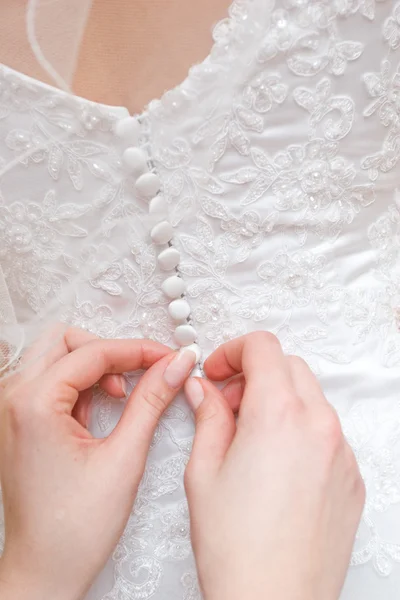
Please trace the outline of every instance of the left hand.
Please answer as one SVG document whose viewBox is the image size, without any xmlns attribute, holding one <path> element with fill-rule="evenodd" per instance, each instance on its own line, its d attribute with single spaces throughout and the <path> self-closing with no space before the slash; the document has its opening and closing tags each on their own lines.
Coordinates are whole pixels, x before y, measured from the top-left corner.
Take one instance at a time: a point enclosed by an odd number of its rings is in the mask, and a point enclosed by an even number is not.
<svg viewBox="0 0 400 600">
<path fill-rule="evenodd" d="M 153 434 L 161 415 L 176 395 L 194 365 L 194 352 L 173 353 L 169 348 L 148 340 L 101 340 L 81 330 L 69 329 L 51 351 L 37 361 L 26 360 L 26 367 L 8 379 L 0 392 L 0 473 L 4 504 L 6 531 L 5 551 L 0 561 L 0 600 L 77 600 L 83 596 L 109 556 L 122 533 L 130 514 L 144 469 Z M 121 373 L 148 368 L 129 398 L 120 422 L 107 439 L 95 439 L 85 427 L 93 386 L 98 382 L 110 395 L 124 397 Z M 39 348 L 32 351 L 37 357 Z"/>
</svg>

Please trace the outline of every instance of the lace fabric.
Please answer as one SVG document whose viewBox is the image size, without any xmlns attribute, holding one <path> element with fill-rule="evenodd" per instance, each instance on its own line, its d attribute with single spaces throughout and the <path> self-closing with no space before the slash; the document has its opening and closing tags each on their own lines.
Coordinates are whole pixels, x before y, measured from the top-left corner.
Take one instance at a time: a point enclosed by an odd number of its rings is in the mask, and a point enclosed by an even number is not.
<svg viewBox="0 0 400 600">
<path fill-rule="evenodd" d="M 204 358 L 222 342 L 258 328 L 276 332 L 286 352 L 302 355 L 317 374 L 329 401 L 337 410 L 360 466 L 367 488 L 367 500 L 342 600 L 395 600 L 400 584 L 400 547 L 399 314 L 399 90 L 400 2 L 365 0 L 246 0 L 233 3 L 230 19 L 216 27 L 215 46 L 209 58 L 193 70 L 185 83 L 151 104 L 141 116 L 140 146 L 147 151 L 160 179 L 173 231 L 172 246 L 180 252 L 179 274 L 186 284 L 185 296 Z M 166 276 L 159 266 L 146 203 L 138 196 L 121 159 L 125 146 L 115 133 L 115 125 L 128 114 L 125 108 L 104 107 L 62 92 L 3 67 L 0 72 L 0 158 L 4 160 L 0 180 L 0 263 L 18 322 L 43 324 L 57 318 L 107 337 L 148 337 L 174 345 L 174 326 L 162 286 Z M 178 399 L 158 428 L 134 512 L 111 560 L 90 593 L 90 600 L 196 599 L 200 597 L 191 550 L 187 510 L 182 482 L 193 434 L 193 423 L 182 397 Z M 108 434 L 122 409 L 101 393 L 96 399 L 92 428 L 97 436 Z"/>
</svg>

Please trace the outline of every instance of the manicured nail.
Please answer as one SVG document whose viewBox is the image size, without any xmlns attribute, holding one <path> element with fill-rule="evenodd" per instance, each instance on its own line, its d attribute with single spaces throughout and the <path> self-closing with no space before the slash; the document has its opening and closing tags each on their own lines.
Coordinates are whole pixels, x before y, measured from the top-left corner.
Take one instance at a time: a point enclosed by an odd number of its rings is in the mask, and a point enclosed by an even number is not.
<svg viewBox="0 0 400 600">
<path fill-rule="evenodd" d="M 176 355 L 172 361 L 168 365 L 164 373 L 164 378 L 169 387 L 174 388 L 180 388 L 183 384 L 186 378 L 188 377 L 196 362 L 196 354 L 192 351 L 181 349 Z"/>
<path fill-rule="evenodd" d="M 127 383 L 125 377 L 122 375 L 119 376 L 120 380 L 120 384 L 122 388 L 124 395 L 127 396 Z"/>
<path fill-rule="evenodd" d="M 193 411 L 195 412 L 203 401 L 204 399 L 204 391 L 202 386 L 198 380 L 194 378 L 187 379 L 185 386 L 185 391 L 188 402 Z"/>
</svg>

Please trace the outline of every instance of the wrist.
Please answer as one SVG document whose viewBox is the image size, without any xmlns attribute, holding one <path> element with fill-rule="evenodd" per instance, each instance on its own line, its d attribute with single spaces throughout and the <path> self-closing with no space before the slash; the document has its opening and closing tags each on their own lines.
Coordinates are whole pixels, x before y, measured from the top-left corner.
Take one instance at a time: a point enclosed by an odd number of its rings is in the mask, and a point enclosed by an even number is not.
<svg viewBox="0 0 400 600">
<path fill-rule="evenodd" d="M 42 577 L 32 573 L 28 569 L 11 564 L 2 557 L 0 560 L 0 600 L 53 600 L 55 597 L 58 600 L 81 600 L 82 596 L 69 593 L 64 589 L 55 589 L 48 577 Z"/>
</svg>

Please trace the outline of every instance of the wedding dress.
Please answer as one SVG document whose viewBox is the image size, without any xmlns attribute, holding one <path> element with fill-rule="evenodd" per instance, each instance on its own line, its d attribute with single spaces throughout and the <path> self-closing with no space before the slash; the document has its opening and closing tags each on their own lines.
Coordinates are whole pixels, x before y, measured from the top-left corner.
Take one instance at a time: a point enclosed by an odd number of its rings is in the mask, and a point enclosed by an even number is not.
<svg viewBox="0 0 400 600">
<path fill-rule="evenodd" d="M 339 413 L 346 436 L 354 449 L 367 489 L 367 499 L 341 600 L 398 600 L 400 584 L 400 191 L 400 2 L 386 0 L 234 0 L 227 18 L 215 27 L 213 47 L 206 61 L 192 68 L 185 82 L 151 103 L 141 115 L 130 116 L 126 109 L 90 102 L 4 66 L 0 67 L 0 318 L 5 333 L 22 324 L 26 330 L 60 320 L 106 337 L 148 337 L 173 346 L 196 344 L 201 362 L 222 342 L 254 330 L 270 330 L 278 336 L 286 353 L 302 355 L 317 375 L 327 397 Z M 182 397 L 167 412 L 156 433 L 146 471 L 131 518 L 115 552 L 89 594 L 90 600 L 194 600 L 200 598 L 192 554 L 183 476 L 193 436 L 193 419 Z M 108 435 L 122 408 L 102 394 L 95 399 L 92 428 L 95 435 Z"/>
</svg>

